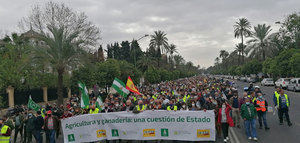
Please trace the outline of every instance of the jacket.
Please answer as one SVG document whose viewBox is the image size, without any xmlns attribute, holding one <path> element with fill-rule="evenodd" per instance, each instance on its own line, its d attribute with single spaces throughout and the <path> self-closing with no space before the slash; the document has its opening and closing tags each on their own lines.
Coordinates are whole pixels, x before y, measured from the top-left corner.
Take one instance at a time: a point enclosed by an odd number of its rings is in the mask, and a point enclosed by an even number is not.
<svg viewBox="0 0 300 143">
<path fill-rule="evenodd" d="M 53 119 L 53 126 L 54 130 L 58 130 L 59 128 L 59 121 L 57 117 L 53 116 L 51 116 Z M 45 130 L 49 130 L 48 127 L 48 121 L 50 117 L 46 117 L 45 122 L 45 127 L 44 125 Z"/>
<path fill-rule="evenodd" d="M 243 119 L 249 120 L 254 119 L 257 115 L 257 111 L 253 104 L 249 104 L 251 115 L 250 115 L 248 110 L 247 107 L 249 105 L 243 104 L 241 107 L 241 115 Z"/>
<path fill-rule="evenodd" d="M 226 115 L 227 122 L 231 128 L 232 127 L 234 126 L 234 123 L 231 116 L 228 114 L 230 114 L 230 110 L 232 110 L 231 106 L 227 104 L 226 105 L 225 113 Z M 222 108 L 219 108 L 218 114 L 218 118 L 217 123 L 221 124 L 222 118 Z"/>
</svg>

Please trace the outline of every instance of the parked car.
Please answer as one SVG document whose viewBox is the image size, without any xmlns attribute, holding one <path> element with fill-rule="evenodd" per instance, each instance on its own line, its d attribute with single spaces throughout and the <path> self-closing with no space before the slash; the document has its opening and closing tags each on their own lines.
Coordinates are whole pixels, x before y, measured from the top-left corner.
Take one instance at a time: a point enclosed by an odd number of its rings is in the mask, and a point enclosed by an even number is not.
<svg viewBox="0 0 300 143">
<path fill-rule="evenodd" d="M 290 79 L 288 78 L 282 78 L 278 79 L 275 83 L 275 85 L 278 87 L 282 87 L 280 88 L 286 89 L 289 83 Z"/>
<path fill-rule="evenodd" d="M 247 82 L 252 83 L 258 82 L 256 81 L 258 80 L 254 77 L 248 77 L 247 80 Z"/>
<path fill-rule="evenodd" d="M 247 81 L 247 77 L 242 77 L 241 76 L 240 81 L 246 82 Z"/>
<path fill-rule="evenodd" d="M 298 91 L 300 91 L 300 78 L 294 78 L 292 79 L 291 79 L 287 87 L 287 90 L 291 90 L 295 92 Z"/>
<path fill-rule="evenodd" d="M 261 86 L 274 86 L 274 82 L 272 78 L 264 78 L 261 82 Z"/>
</svg>

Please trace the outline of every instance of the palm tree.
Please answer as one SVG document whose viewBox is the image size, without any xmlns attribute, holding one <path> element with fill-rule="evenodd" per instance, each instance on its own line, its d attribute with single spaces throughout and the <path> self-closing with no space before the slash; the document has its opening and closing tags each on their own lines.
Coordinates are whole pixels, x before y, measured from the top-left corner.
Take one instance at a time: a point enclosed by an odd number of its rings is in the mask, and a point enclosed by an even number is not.
<svg viewBox="0 0 300 143">
<path fill-rule="evenodd" d="M 174 58 L 175 65 L 176 67 L 174 68 L 178 67 L 177 68 L 181 65 L 185 63 L 183 62 L 185 62 L 183 57 L 180 55 L 176 55 L 172 58 Z"/>
<path fill-rule="evenodd" d="M 148 68 L 156 66 L 154 65 L 156 64 L 152 61 L 154 61 L 153 57 L 147 56 L 142 56 L 137 62 L 137 68 L 139 69 L 144 73 Z"/>
<path fill-rule="evenodd" d="M 219 65 L 220 60 L 219 57 L 216 57 L 215 61 L 215 65 Z"/>
<path fill-rule="evenodd" d="M 33 61 L 42 61 L 50 67 L 53 71 L 57 72 L 58 79 L 57 84 L 58 103 L 60 106 L 63 102 L 63 77 L 65 73 L 72 71 L 72 69 L 77 68 L 83 63 L 86 58 L 86 53 L 85 49 L 89 47 L 94 46 L 99 38 L 99 29 L 88 20 L 86 15 L 82 13 L 78 14 L 74 12 L 69 8 L 63 4 L 59 4 L 52 2 L 46 4 L 45 8 L 41 8 L 39 5 L 32 9 L 32 13 L 26 21 L 28 26 L 28 24 L 33 25 L 32 30 L 36 31 L 40 35 L 36 38 L 44 43 L 35 47 L 32 53 L 32 57 Z"/>
<path fill-rule="evenodd" d="M 238 65 L 240 65 L 240 59 L 242 52 L 242 48 L 243 50 L 244 45 L 241 44 L 243 43 L 240 43 L 235 45 L 236 46 L 234 52 L 236 52 L 238 55 Z"/>
<path fill-rule="evenodd" d="M 240 18 L 238 22 L 235 23 L 234 28 L 234 37 L 237 38 L 241 38 L 241 42 L 242 46 L 244 45 L 244 37 L 248 37 L 251 36 L 251 30 L 250 32 L 251 27 L 250 22 L 245 18 Z M 243 46 L 242 49 L 242 63 L 244 63 L 244 48 Z"/>
<path fill-rule="evenodd" d="M 156 50 L 160 50 L 163 53 L 167 53 L 169 50 L 168 42 L 168 38 L 166 37 L 166 33 L 163 33 L 165 32 L 158 30 L 160 31 L 154 31 L 154 35 L 151 35 L 150 45 L 148 46 L 153 47 L 157 48 L 156 49 Z"/>
<path fill-rule="evenodd" d="M 221 60 L 224 61 L 229 55 L 229 53 L 225 50 L 221 50 L 220 53 L 219 57 L 223 59 Z"/>
<path fill-rule="evenodd" d="M 172 65 L 173 63 L 173 55 L 174 53 L 178 53 L 177 50 L 176 45 L 172 44 L 170 44 L 169 49 L 170 56 L 169 57 L 169 61 Z"/>
<path fill-rule="evenodd" d="M 252 39 L 248 41 L 249 45 L 248 47 L 247 45 L 246 51 L 250 53 L 249 57 L 254 58 L 252 57 L 256 57 L 260 59 L 262 58 L 263 62 L 266 58 L 266 56 L 271 56 L 272 53 L 275 48 L 276 47 L 271 44 L 272 36 L 268 34 L 272 31 L 271 26 L 267 26 L 266 24 L 258 24 L 258 25 L 254 27 L 254 31 L 252 36 L 251 37 Z"/>
</svg>

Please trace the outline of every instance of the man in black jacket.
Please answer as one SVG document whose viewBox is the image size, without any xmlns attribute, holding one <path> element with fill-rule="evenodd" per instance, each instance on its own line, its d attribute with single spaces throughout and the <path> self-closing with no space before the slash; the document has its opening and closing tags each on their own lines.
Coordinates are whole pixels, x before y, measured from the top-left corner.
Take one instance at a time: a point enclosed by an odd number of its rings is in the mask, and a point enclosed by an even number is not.
<svg viewBox="0 0 300 143">
<path fill-rule="evenodd" d="M 37 111 L 37 115 L 35 119 L 35 126 L 34 135 L 37 143 L 42 143 L 43 141 L 43 137 L 41 133 L 42 132 L 42 128 L 44 124 L 44 120 L 42 116 L 41 115 L 41 111 Z"/>
</svg>

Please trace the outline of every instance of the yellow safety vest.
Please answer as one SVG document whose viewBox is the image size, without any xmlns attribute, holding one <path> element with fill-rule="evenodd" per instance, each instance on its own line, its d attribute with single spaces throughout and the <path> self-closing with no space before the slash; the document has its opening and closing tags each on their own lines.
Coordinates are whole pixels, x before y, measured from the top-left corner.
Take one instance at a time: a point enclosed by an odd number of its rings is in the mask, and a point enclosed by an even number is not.
<svg viewBox="0 0 300 143">
<path fill-rule="evenodd" d="M 0 143 L 9 143 L 10 141 L 10 136 L 0 136 Z M 7 125 L 3 125 L 3 127 L 1 129 L 1 134 L 5 134 L 7 131 L 9 127 Z"/>
<path fill-rule="evenodd" d="M 146 110 L 146 106 L 144 105 L 142 105 L 142 109 L 141 110 L 139 105 L 136 105 L 136 107 L 138 111 L 142 111 Z"/>
<path fill-rule="evenodd" d="M 156 95 L 158 94 L 154 95 L 151 97 L 155 100 L 156 100 L 158 95 Z"/>
<path fill-rule="evenodd" d="M 187 101 L 190 97 L 190 95 L 186 96 L 186 94 L 183 99 L 183 100 L 186 104 Z"/>
<path fill-rule="evenodd" d="M 99 113 L 99 109 L 97 108 L 96 107 L 94 111 L 91 109 L 90 108 L 89 114 L 95 114 Z"/>
<path fill-rule="evenodd" d="M 44 107 L 41 111 L 41 115 L 44 119 L 45 117 L 45 111 Z"/>
<path fill-rule="evenodd" d="M 173 111 L 177 111 L 177 106 L 175 105 L 173 109 Z M 171 107 L 169 105 L 167 108 L 168 111 L 171 111 Z"/>
<path fill-rule="evenodd" d="M 284 94 L 284 95 L 286 99 L 286 104 L 288 108 L 289 106 L 289 102 L 287 94 Z M 281 96 L 276 96 L 277 100 L 277 106 L 279 106 L 279 97 Z M 279 95 L 279 94 L 278 93 L 278 95 Z"/>
<path fill-rule="evenodd" d="M 277 91 L 274 92 L 276 98 L 280 96 L 280 93 L 279 95 Z"/>
<path fill-rule="evenodd" d="M 135 96 L 133 96 L 134 102 L 137 100 Z"/>
<path fill-rule="evenodd" d="M 252 100 L 252 103 L 254 103 L 256 99 L 256 98 L 255 96 Z"/>
</svg>

